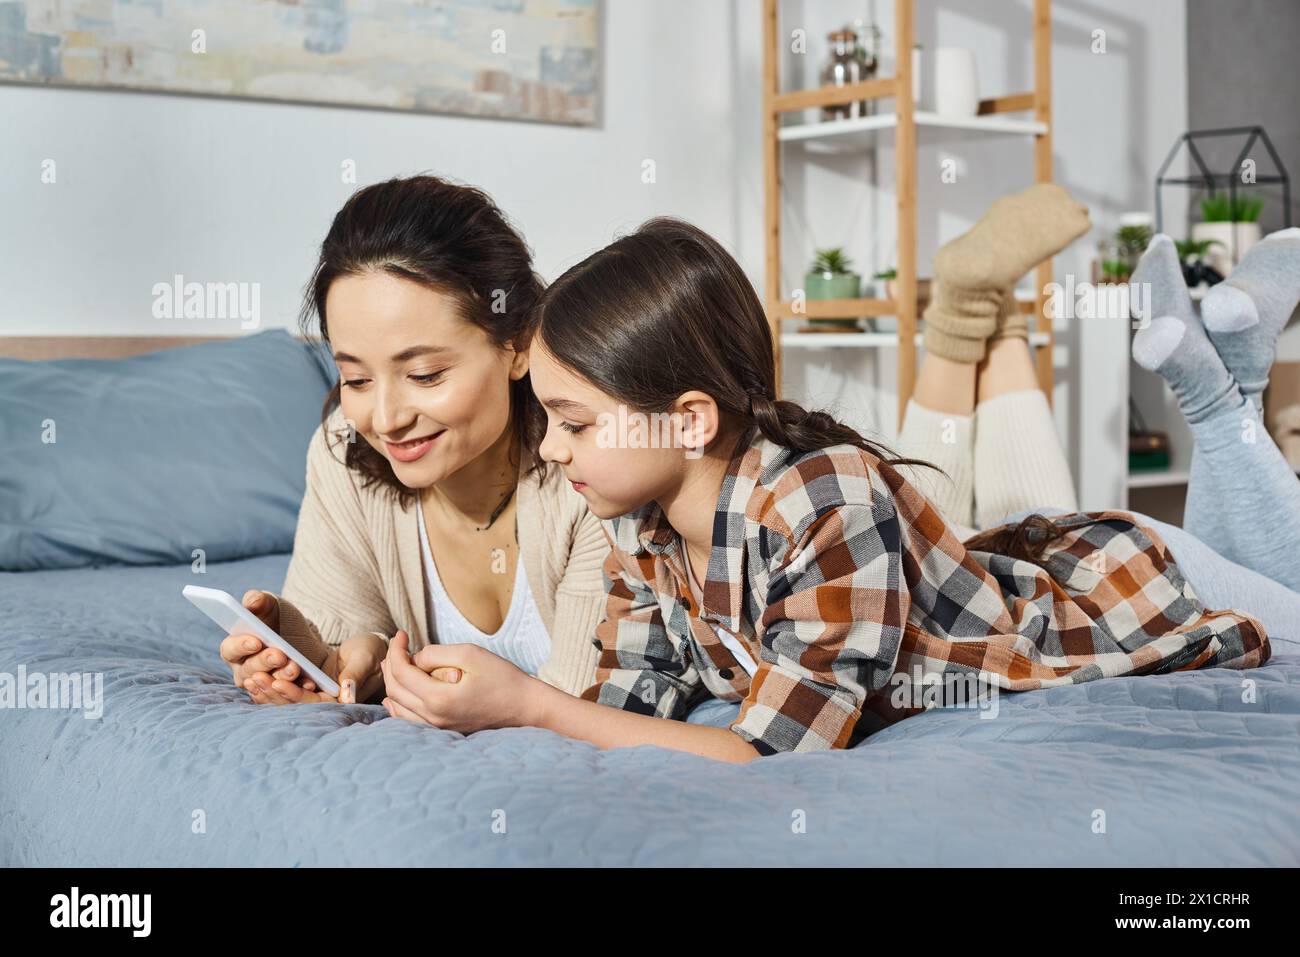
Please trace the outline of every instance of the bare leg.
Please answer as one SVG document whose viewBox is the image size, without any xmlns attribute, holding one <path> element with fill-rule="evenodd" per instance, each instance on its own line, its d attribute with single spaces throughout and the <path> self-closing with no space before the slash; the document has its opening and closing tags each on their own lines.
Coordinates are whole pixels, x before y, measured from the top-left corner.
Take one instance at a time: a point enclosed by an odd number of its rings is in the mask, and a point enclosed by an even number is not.
<svg viewBox="0 0 1300 957">
<path fill-rule="evenodd" d="M 1026 339 L 1014 336 L 989 340 L 985 357 L 977 366 L 976 402 L 981 402 L 1007 392 L 1038 388 L 1038 381 Z"/>
<path fill-rule="evenodd" d="M 924 356 L 912 398 L 920 405 L 933 411 L 967 416 L 973 412 L 975 404 L 977 368 L 975 363 L 953 361 L 927 351 Z"/>
</svg>

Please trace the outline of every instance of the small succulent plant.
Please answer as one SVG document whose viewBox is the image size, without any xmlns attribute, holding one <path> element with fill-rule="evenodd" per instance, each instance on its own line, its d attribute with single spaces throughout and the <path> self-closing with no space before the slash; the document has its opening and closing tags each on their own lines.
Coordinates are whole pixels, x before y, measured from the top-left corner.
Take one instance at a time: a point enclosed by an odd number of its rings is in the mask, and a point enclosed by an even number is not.
<svg viewBox="0 0 1300 957">
<path fill-rule="evenodd" d="M 1180 260 L 1202 260 L 1213 246 L 1224 246 L 1222 242 L 1216 239 L 1202 240 L 1187 239 L 1174 241 Z"/>
<path fill-rule="evenodd" d="M 1110 281 L 1127 280 L 1132 271 L 1132 267 L 1127 261 L 1120 259 L 1106 259 L 1101 262 L 1102 279 Z"/>
<path fill-rule="evenodd" d="M 1125 254 L 1125 258 L 1135 262 L 1145 250 L 1152 240 L 1153 234 L 1151 227 L 1146 225 L 1130 225 L 1120 227 L 1116 234 L 1116 240 L 1121 250 Z"/>
<path fill-rule="evenodd" d="M 845 275 L 851 273 L 852 262 L 845 254 L 842 248 L 835 248 L 817 250 L 810 271 L 814 273 L 834 275 Z"/>
</svg>

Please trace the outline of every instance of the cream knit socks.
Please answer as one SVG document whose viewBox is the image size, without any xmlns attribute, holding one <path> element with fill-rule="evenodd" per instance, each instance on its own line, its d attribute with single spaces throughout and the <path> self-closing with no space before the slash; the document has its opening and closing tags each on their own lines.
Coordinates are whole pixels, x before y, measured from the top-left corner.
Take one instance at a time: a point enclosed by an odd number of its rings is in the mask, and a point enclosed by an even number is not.
<svg viewBox="0 0 1300 957">
<path fill-rule="evenodd" d="M 928 352 L 959 362 L 977 362 L 984 357 L 987 341 L 1002 326 L 1004 335 L 1027 335 L 1027 323 L 1017 311 L 1011 287 L 1031 268 L 1062 249 L 1091 228 L 1087 208 L 1073 199 L 1060 185 L 1043 182 L 1020 192 L 999 198 L 970 230 L 941 247 L 934 260 L 934 296 L 924 315 L 924 345 Z"/>
<path fill-rule="evenodd" d="M 1028 316 L 1019 310 L 1019 303 L 1015 300 L 1013 287 L 1009 287 L 1001 292 L 1001 306 L 994 331 L 989 337 L 989 342 L 1005 338 L 1018 337 L 1028 341 Z"/>
</svg>

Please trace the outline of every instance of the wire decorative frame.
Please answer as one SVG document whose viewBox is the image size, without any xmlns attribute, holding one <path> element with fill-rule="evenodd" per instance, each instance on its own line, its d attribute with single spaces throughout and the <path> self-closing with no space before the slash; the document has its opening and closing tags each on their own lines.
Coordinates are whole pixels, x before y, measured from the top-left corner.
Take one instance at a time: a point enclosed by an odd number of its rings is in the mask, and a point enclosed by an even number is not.
<svg viewBox="0 0 1300 957">
<path fill-rule="evenodd" d="M 1163 186 L 1172 185 L 1200 187 L 1207 189 L 1212 197 L 1225 184 L 1229 193 L 1231 206 L 1235 208 L 1239 182 L 1242 187 L 1273 183 L 1282 184 L 1284 228 L 1292 225 L 1291 212 L 1290 179 L 1287 171 L 1265 130 L 1261 125 L 1184 132 L 1177 140 L 1157 172 L 1155 190 L 1156 230 L 1162 231 L 1163 214 L 1162 201 Z M 1224 172 L 1212 172 L 1196 142 L 1224 136 L 1245 136 L 1246 140 L 1231 170 Z M 1240 179 L 1240 171 L 1257 140 L 1264 146 L 1277 172 L 1272 175 L 1256 175 L 1248 182 Z M 1170 177 L 1166 174 L 1184 144 L 1199 175 L 1184 177 Z M 1238 245 L 1237 225 L 1233 222 L 1233 242 Z"/>
</svg>

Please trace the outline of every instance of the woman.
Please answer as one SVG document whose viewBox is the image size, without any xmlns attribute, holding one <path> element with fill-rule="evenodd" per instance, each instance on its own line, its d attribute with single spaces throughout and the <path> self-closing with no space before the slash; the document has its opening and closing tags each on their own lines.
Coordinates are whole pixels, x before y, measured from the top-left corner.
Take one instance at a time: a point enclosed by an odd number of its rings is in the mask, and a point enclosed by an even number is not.
<svg viewBox="0 0 1300 957">
<path fill-rule="evenodd" d="M 542 456 L 561 465 L 608 529 L 613 546 L 606 568 L 609 605 L 596 637 L 603 650 L 596 683 L 579 698 L 564 695 L 471 648 L 427 648 L 410 658 L 399 633 L 384 664 L 390 713 L 460 731 L 529 723 L 608 747 L 651 743 L 739 763 L 775 753 L 853 746 L 876 728 L 928 706 L 920 689 L 898 698 L 896 677 L 977 676 L 986 689 L 1026 690 L 1120 675 L 1150 674 L 1208 666 L 1253 667 L 1269 659 L 1269 641 L 1259 620 L 1243 612 L 1210 610 L 1198 600 L 1160 535 L 1126 511 L 1074 514 L 1053 522 L 1039 515 L 967 538 L 906 478 L 916 460 L 897 459 L 829 417 L 775 399 L 770 335 L 760 304 L 740 269 L 717 243 L 687 224 L 664 219 L 650 223 L 568 271 L 545 294 L 531 353 L 534 387 L 551 417 Z M 942 353 L 944 335 L 961 340 L 948 362 L 968 362 L 972 400 L 986 339 L 1011 318 L 1001 291 L 1026 267 L 1086 228 L 1086 215 L 1062 193 L 1038 192 L 997 208 L 981 233 L 1013 232 L 1016 261 L 961 270 L 968 250 L 949 250 L 947 275 L 960 285 L 941 291 L 930 345 Z M 628 410 L 675 417 L 673 447 L 609 440 L 604 426 L 630 417 Z M 431 680 L 426 671 L 456 667 L 464 675 L 456 686 Z M 1054 433 L 1029 455 L 1060 456 Z M 972 302 L 982 331 L 957 325 Z M 1000 372 L 992 387 L 1013 395 L 1015 378 Z M 997 285 L 971 289 L 961 277 L 978 275 Z M 1019 349 L 1025 371 L 1029 357 L 1022 339 L 998 350 Z"/>
<path fill-rule="evenodd" d="M 596 520 L 557 470 L 534 456 L 544 418 L 530 388 L 527 350 L 529 316 L 543 288 L 524 242 L 485 193 L 425 175 L 372 185 L 354 193 L 336 216 L 321 248 L 303 318 L 329 346 L 340 371 L 307 456 L 307 484 L 283 592 L 252 591 L 244 603 L 340 683 L 340 701 L 367 701 L 383 688 L 380 667 L 388 637 L 400 627 L 415 644 L 469 642 L 488 648 L 528 673 L 576 694 L 590 683 L 596 661 L 589 639 L 604 609 L 601 567 L 608 547 Z M 278 704 L 327 700 L 285 655 L 245 634 L 225 639 L 221 654 L 256 702 Z"/>
</svg>

